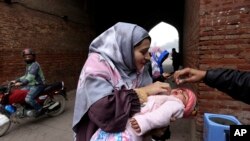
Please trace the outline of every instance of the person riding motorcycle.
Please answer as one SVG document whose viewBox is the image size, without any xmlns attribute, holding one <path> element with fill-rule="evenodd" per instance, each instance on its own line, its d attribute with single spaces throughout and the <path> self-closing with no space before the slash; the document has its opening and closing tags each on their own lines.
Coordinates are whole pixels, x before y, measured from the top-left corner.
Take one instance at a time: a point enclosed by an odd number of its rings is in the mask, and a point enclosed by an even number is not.
<svg viewBox="0 0 250 141">
<path fill-rule="evenodd" d="M 14 80 L 11 82 L 17 87 L 21 86 L 23 90 L 30 90 L 25 98 L 25 102 L 29 104 L 31 106 L 36 110 L 36 114 L 37 116 L 41 114 L 42 108 L 42 106 L 41 105 L 37 103 L 35 99 L 37 95 L 43 91 L 45 87 L 45 78 L 42 70 L 39 64 L 36 60 L 36 54 L 31 48 L 27 48 L 22 51 L 22 55 L 26 64 L 26 70 L 25 74 L 21 77 Z"/>
</svg>

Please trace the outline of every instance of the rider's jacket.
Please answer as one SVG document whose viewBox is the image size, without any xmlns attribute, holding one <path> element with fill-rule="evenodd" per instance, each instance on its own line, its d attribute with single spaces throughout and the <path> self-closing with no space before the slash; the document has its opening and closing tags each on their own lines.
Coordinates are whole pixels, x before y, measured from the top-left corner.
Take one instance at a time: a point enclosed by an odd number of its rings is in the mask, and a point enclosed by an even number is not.
<svg viewBox="0 0 250 141">
<path fill-rule="evenodd" d="M 24 86 L 25 85 L 31 86 L 38 85 L 44 85 L 45 83 L 45 78 L 43 74 L 42 70 L 38 62 L 35 61 L 31 63 L 26 65 L 26 70 L 25 74 L 21 77 L 17 79 L 18 82 L 22 82 Z"/>
<path fill-rule="evenodd" d="M 219 68 L 217 69 L 212 69 L 207 71 L 204 81 L 205 83 L 206 84 L 211 87 L 217 88 L 217 89 L 226 93 L 235 99 L 240 100 L 246 103 L 250 104 L 250 96 L 249 91 L 250 93 L 250 72 L 241 71 L 229 69 L 225 69 Z"/>
</svg>

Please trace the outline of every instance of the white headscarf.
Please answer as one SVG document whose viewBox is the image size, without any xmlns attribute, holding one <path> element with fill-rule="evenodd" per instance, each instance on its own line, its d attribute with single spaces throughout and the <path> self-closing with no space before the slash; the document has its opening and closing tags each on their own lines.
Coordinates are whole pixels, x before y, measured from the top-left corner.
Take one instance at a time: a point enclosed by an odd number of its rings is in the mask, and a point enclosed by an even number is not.
<svg viewBox="0 0 250 141">
<path fill-rule="evenodd" d="M 133 83 L 136 78 L 138 83 L 136 87 L 140 87 L 152 83 L 152 80 L 146 68 L 142 71 L 138 79 L 138 71 L 137 73 L 134 57 L 134 47 L 139 43 L 146 38 L 150 38 L 148 32 L 140 26 L 134 24 L 119 22 L 113 26 L 94 39 L 90 45 L 89 50 L 89 54 L 94 53 L 100 54 L 103 59 L 113 68 L 118 71 L 121 77 L 119 84 L 122 84 L 117 88 L 120 89 L 123 85 L 128 89 L 134 89 Z M 112 80 L 106 80 L 96 77 L 95 78 L 91 77 L 86 78 L 90 75 L 88 71 L 88 75 L 83 68 L 78 84 L 76 95 L 75 108 L 73 120 L 73 130 L 92 104 L 98 100 L 106 96 L 111 94 L 115 87 L 111 85 L 113 83 L 106 83 Z"/>
</svg>

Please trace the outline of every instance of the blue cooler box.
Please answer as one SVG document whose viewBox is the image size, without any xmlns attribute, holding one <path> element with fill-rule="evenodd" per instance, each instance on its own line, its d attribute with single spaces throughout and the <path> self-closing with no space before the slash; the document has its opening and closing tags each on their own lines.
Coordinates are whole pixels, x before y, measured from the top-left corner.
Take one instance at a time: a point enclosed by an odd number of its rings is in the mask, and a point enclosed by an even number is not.
<svg viewBox="0 0 250 141">
<path fill-rule="evenodd" d="M 229 136 L 230 132 L 229 131 L 230 125 L 241 125 L 241 124 L 237 119 L 237 118 L 231 115 L 216 114 L 208 113 L 204 113 L 204 122 L 203 139 L 205 141 L 229 141 Z"/>
</svg>

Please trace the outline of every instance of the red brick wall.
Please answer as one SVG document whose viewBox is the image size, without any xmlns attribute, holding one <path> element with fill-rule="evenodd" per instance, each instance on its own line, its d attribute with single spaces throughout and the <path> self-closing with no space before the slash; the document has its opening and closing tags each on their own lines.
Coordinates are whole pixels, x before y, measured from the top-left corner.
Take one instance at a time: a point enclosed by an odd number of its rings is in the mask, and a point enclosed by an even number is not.
<svg viewBox="0 0 250 141">
<path fill-rule="evenodd" d="M 183 52 L 183 66 L 186 67 L 198 68 L 200 59 L 199 58 L 199 34 L 200 26 L 199 19 L 200 21 L 199 12 L 200 5 L 199 1 L 193 0 L 189 0 L 191 1 L 186 1 L 185 6 L 184 25 L 184 29 Z M 202 129 L 202 126 L 200 126 L 199 121 L 199 120 L 196 120 L 197 119 L 201 116 L 197 116 L 195 119 L 196 124 L 196 126 L 195 124 L 196 129 L 191 129 L 196 131 L 191 131 L 191 133 L 195 133 L 195 135 L 191 135 L 192 140 L 197 140 L 202 138 L 200 128 Z M 193 85 L 197 90 L 198 92 L 198 85 Z M 197 124 L 198 121 L 198 126 Z"/>
<path fill-rule="evenodd" d="M 65 22 L 62 18 L 26 8 L 18 4 L 7 5 L 0 1 L 0 46 L 1 56 L 0 69 L 1 75 L 0 80 L 0 84 L 8 80 L 12 80 L 21 75 L 25 72 L 25 65 L 21 56 L 21 50 L 27 47 L 33 48 L 37 53 L 37 60 L 43 69 L 47 82 L 50 83 L 56 81 L 65 81 L 66 86 L 69 90 L 76 88 L 77 83 L 80 72 L 85 60 L 88 50 L 88 46 L 94 35 L 93 31 L 87 19 L 85 19 L 85 23 L 79 24 L 69 21 Z"/>
<path fill-rule="evenodd" d="M 195 67 L 197 67 L 199 63 L 199 58 L 198 60 L 199 55 L 198 54 L 199 36 L 199 14 L 198 16 L 199 10 L 199 2 L 195 0 L 189 0 L 191 1 L 186 1 L 185 9 L 184 31 L 183 36 L 184 34 L 183 49 L 183 60 L 184 66 Z"/>
<path fill-rule="evenodd" d="M 185 34 L 184 53 L 185 66 L 193 67 L 205 70 L 211 68 L 216 68 L 221 67 L 226 68 L 230 68 L 250 71 L 250 1 L 240 0 L 237 1 L 227 0 L 216 1 L 212 0 L 201 0 L 198 7 L 197 5 L 197 1 L 191 0 L 193 1 L 186 1 L 185 30 L 184 29 Z M 208 112 L 222 114 L 228 114 L 236 116 L 243 124 L 250 124 L 250 106 L 239 101 L 235 100 L 223 93 L 208 87 L 201 83 L 197 85 L 199 102 L 198 100 L 199 107 L 199 111 L 196 122 L 197 134 L 198 140 L 202 140 L 203 124 L 203 113 Z"/>
</svg>

